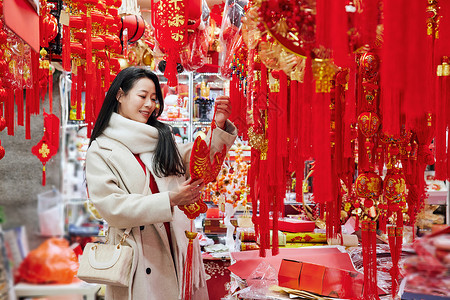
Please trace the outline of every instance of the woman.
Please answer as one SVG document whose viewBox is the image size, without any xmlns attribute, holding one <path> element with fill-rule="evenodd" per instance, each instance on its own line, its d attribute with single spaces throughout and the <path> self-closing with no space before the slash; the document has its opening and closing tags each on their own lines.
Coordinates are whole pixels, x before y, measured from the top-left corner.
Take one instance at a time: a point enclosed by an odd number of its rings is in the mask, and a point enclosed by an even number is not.
<svg viewBox="0 0 450 300">
<path fill-rule="evenodd" d="M 149 299 L 181 299 L 183 270 L 188 242 L 183 231 L 190 229 L 190 222 L 177 206 L 194 203 L 199 200 L 199 194 L 203 185 L 201 181 L 189 182 L 189 161 L 192 144 L 176 145 L 169 126 L 157 120 L 164 108 L 163 98 L 157 76 L 146 69 L 135 67 L 130 67 L 121 71 L 114 80 L 106 96 L 92 133 L 86 157 L 86 179 L 90 199 L 99 213 L 110 226 L 109 243 L 118 244 L 125 228 L 133 228 L 126 242 L 134 249 L 135 258 L 132 268 L 132 279 L 129 288 L 108 286 L 106 290 L 106 299 L 132 299 L 136 300 Z M 211 153 L 219 152 L 225 144 L 229 149 L 235 140 L 237 132 L 235 127 L 228 119 L 231 109 L 228 97 L 217 97 L 216 102 L 216 111 L 215 120 L 217 128 L 213 130 Z M 193 299 L 208 299 L 203 265 L 197 239 L 194 246 L 193 267 Z"/>
</svg>

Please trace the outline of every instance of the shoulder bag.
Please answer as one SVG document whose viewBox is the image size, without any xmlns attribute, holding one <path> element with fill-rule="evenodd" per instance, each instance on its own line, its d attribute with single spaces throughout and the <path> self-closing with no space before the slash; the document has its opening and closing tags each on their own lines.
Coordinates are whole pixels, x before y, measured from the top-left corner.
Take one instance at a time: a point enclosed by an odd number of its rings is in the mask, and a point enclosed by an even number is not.
<svg viewBox="0 0 450 300">
<path fill-rule="evenodd" d="M 119 243 L 115 245 L 111 244 L 97 243 L 87 243 L 81 256 L 80 255 L 79 266 L 77 277 L 85 282 L 103 284 L 124 287 L 128 287 L 130 282 L 130 276 L 133 259 L 133 249 L 129 246 L 123 245 L 123 244 L 129 235 L 131 228 L 127 228 L 124 233 Z"/>
</svg>

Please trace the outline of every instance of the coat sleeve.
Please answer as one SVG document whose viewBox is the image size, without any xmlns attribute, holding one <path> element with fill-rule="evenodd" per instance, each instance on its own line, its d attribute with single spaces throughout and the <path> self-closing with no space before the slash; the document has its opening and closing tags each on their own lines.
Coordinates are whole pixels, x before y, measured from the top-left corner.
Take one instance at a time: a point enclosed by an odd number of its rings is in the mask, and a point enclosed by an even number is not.
<svg viewBox="0 0 450 300">
<path fill-rule="evenodd" d="M 210 154 L 212 158 L 215 153 L 222 151 L 224 144 L 228 152 L 235 140 L 238 132 L 236 127 L 231 121 L 227 120 L 225 124 L 225 131 L 217 127 L 213 130 L 212 134 L 211 145 L 211 150 Z M 209 143 L 211 131 L 209 131 L 206 142 Z"/>
<path fill-rule="evenodd" d="M 237 137 L 237 129 L 231 121 L 227 120 L 226 123 L 225 130 L 216 127 L 213 131 L 212 143 L 211 147 L 210 158 L 212 161 L 213 155 L 217 152 L 221 152 L 225 144 L 228 152 Z M 186 169 L 186 178 L 190 178 L 189 171 L 189 167 L 191 151 L 194 143 L 190 143 L 182 144 L 178 144 L 178 149 L 182 158 L 184 165 Z M 205 141 L 209 144 L 211 131 L 209 131 Z"/>
<path fill-rule="evenodd" d="M 131 193 L 127 192 L 119 173 L 109 162 L 105 151 L 112 151 L 99 148 L 97 143 L 93 142 L 86 154 L 86 179 L 89 197 L 96 209 L 109 225 L 119 228 L 123 228 L 134 227 L 147 224 L 166 222 L 172 220 L 172 212 L 170 204 L 169 193 L 165 192 L 147 195 Z"/>
</svg>

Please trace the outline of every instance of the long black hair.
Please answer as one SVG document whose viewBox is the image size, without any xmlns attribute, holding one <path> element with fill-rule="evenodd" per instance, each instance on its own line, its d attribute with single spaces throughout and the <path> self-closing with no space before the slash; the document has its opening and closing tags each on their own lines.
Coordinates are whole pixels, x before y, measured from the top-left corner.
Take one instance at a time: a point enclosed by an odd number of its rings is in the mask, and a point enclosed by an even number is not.
<svg viewBox="0 0 450 300">
<path fill-rule="evenodd" d="M 155 85 L 157 101 L 158 99 L 160 106 L 158 111 L 149 117 L 147 124 L 154 127 L 158 130 L 158 141 L 155 153 L 154 168 L 155 174 L 159 177 L 174 175 L 179 176 L 186 174 L 186 170 L 182 162 L 182 159 L 174 140 L 170 126 L 159 121 L 157 119 L 164 110 L 164 103 L 161 89 L 157 75 L 147 69 L 139 67 L 128 67 L 119 72 L 113 81 L 106 95 L 91 135 L 89 146 L 99 136 L 100 136 L 108 125 L 113 112 L 118 112 L 118 100 L 116 98 L 120 88 L 126 96 L 138 80 L 144 78 L 149 78 Z"/>
</svg>

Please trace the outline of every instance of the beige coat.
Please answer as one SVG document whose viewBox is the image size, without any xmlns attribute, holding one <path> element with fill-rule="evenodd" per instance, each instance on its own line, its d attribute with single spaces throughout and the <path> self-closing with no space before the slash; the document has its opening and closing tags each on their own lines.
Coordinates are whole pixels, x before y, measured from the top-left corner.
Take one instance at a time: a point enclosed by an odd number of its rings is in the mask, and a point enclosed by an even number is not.
<svg viewBox="0 0 450 300">
<path fill-rule="evenodd" d="M 156 146 L 157 138 L 156 129 L 147 125 L 126 119 L 117 114 L 113 114 L 111 123 L 114 131 L 107 130 L 92 143 L 87 152 L 86 161 L 86 178 L 90 200 L 110 227 L 110 243 L 118 243 L 125 228 L 133 228 L 127 242 L 133 249 L 135 254 L 132 269 L 132 281 L 129 288 L 107 287 L 106 300 L 114 299 L 121 300 L 127 299 L 140 300 L 149 299 L 161 300 L 181 299 L 182 274 L 188 241 L 183 231 L 190 229 L 190 222 L 179 208 L 170 208 L 169 192 L 177 188 L 186 179 L 174 176 L 162 178 L 154 176 L 160 192 L 152 195 L 149 185 L 149 171 L 146 176 L 141 166 L 128 147 L 142 151 L 134 142 L 142 140 L 142 136 L 134 132 L 134 127 L 146 134 L 148 126 L 152 129 L 150 139 L 146 135 L 145 142 L 153 141 Z M 205 274 L 197 238 L 194 245 L 193 273 L 194 289 L 194 299 L 208 299 L 206 287 Z M 230 148 L 236 137 L 237 129 L 227 120 L 227 132 L 217 128 L 213 132 L 211 152 L 220 151 L 224 145 Z M 179 145 L 179 150 L 183 160 L 188 169 L 190 155 L 192 144 Z M 154 146 L 150 151 L 139 154 L 142 160 L 154 175 L 151 167 Z M 164 222 L 170 222 L 173 249 L 174 253 L 172 257 Z M 119 141 L 122 134 L 129 135 L 129 130 L 131 126 L 133 139 L 123 142 Z M 116 136 L 115 130 L 123 131 Z"/>
</svg>

